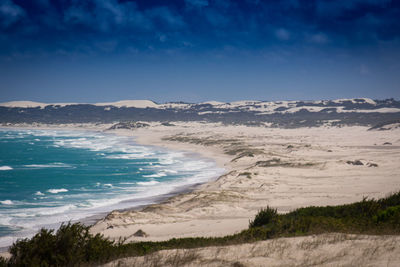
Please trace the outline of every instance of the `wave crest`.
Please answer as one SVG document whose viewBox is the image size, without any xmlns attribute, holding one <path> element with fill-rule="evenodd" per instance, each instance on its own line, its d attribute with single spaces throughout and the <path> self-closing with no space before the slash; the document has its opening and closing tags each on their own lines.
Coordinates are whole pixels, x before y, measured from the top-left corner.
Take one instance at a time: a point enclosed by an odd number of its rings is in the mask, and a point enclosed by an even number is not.
<svg viewBox="0 0 400 267">
<path fill-rule="evenodd" d="M 0 166 L 0 170 L 12 170 L 13 168 L 9 166 Z"/>
<path fill-rule="evenodd" d="M 68 190 L 64 188 L 60 188 L 62 189 L 50 189 L 46 191 L 53 194 L 55 194 L 63 192 L 68 192 Z"/>
</svg>

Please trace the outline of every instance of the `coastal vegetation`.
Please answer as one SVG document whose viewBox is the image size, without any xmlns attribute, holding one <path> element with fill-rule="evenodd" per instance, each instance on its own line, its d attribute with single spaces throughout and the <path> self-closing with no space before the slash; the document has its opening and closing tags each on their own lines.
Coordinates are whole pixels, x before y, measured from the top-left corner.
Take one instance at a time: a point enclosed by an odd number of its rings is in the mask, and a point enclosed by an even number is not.
<svg viewBox="0 0 400 267">
<path fill-rule="evenodd" d="M 101 235 L 92 235 L 88 227 L 79 223 L 62 225 L 57 231 L 43 229 L 30 239 L 22 239 L 13 244 L 10 250 L 11 256 L 9 260 L 1 259 L 0 266 L 63 266 L 92 265 L 107 262 L 118 258 L 148 255 L 153 252 L 168 249 L 182 249 L 240 244 L 281 237 L 301 236 L 314 234 L 333 233 L 372 234 L 376 235 L 391 234 L 396 235 L 400 234 L 400 191 L 378 200 L 365 198 L 359 202 L 339 206 L 311 207 L 300 208 L 285 214 L 278 214 L 276 209 L 270 207 L 260 210 L 253 220 L 249 222 L 249 228 L 239 233 L 223 237 L 197 238 L 182 238 L 159 242 L 138 242 L 125 244 L 123 239 L 117 242 L 110 241 Z"/>
</svg>

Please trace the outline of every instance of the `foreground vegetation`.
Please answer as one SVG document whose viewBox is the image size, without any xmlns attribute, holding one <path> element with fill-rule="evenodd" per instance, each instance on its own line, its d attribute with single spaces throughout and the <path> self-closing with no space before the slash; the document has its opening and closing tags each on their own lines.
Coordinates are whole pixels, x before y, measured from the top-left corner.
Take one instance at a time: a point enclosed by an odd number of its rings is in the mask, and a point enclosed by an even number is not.
<svg viewBox="0 0 400 267">
<path fill-rule="evenodd" d="M 115 259 L 128 256 L 142 256 L 160 250 L 178 248 L 195 248 L 200 247 L 230 245 L 263 240 L 280 237 L 296 236 L 334 232 L 365 234 L 400 234 L 400 192 L 378 200 L 367 199 L 351 204 L 336 206 L 300 208 L 286 214 L 278 214 L 276 209 L 268 207 L 260 211 L 250 223 L 248 229 L 236 234 L 223 237 L 207 238 L 187 238 L 173 239 L 162 242 L 141 242 L 135 243 L 111 242 L 99 234 L 93 235 L 89 233 L 89 228 L 78 223 L 62 225 L 57 232 L 43 229 L 31 239 L 18 240 L 10 249 L 12 256 L 8 261 L 1 259 L 0 266 L 65 266 L 88 265 L 103 263 Z"/>
</svg>

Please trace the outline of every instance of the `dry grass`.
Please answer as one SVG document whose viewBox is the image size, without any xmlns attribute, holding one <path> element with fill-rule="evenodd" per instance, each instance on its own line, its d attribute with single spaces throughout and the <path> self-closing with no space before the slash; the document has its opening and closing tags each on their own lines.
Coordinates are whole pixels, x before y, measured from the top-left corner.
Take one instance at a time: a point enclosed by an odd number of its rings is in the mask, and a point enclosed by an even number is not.
<svg viewBox="0 0 400 267">
<path fill-rule="evenodd" d="M 282 238 L 257 242 L 248 244 L 192 249 L 178 249 L 161 251 L 142 257 L 122 259 L 107 265 L 110 266 L 140 266 L 144 267 L 169 266 L 234 266 L 238 267 L 247 266 L 296 266 L 300 267 L 307 266 L 398 266 L 400 263 L 400 237 L 396 236 L 371 236 L 334 233 L 312 236 L 292 238 Z"/>
</svg>

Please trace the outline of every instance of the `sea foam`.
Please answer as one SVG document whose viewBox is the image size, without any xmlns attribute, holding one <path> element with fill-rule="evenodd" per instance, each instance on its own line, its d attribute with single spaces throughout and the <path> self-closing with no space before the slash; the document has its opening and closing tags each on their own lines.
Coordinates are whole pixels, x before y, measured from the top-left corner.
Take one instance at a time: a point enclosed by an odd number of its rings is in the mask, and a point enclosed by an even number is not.
<svg viewBox="0 0 400 267">
<path fill-rule="evenodd" d="M 46 191 L 53 194 L 55 194 L 63 192 L 68 192 L 68 190 L 64 188 L 60 188 L 62 189 L 50 189 Z"/>
<path fill-rule="evenodd" d="M 57 163 L 45 164 L 34 164 L 24 165 L 24 167 L 29 168 L 68 168 L 72 167 L 71 165 L 63 163 L 55 162 Z"/>
<path fill-rule="evenodd" d="M 143 175 L 143 177 L 154 178 L 167 176 L 168 175 L 164 172 L 159 172 L 159 173 L 148 175 Z"/>
<path fill-rule="evenodd" d="M 14 204 L 13 201 L 9 200 L 3 200 L 5 201 L 0 201 L 1 204 L 6 205 L 10 205 Z"/>
<path fill-rule="evenodd" d="M 9 166 L 0 166 L 0 170 L 4 170 L 2 171 L 7 170 L 12 170 L 13 168 Z"/>
<path fill-rule="evenodd" d="M 158 184 L 161 182 L 155 181 L 150 181 L 148 182 L 137 182 L 138 185 L 147 186 Z"/>
</svg>

